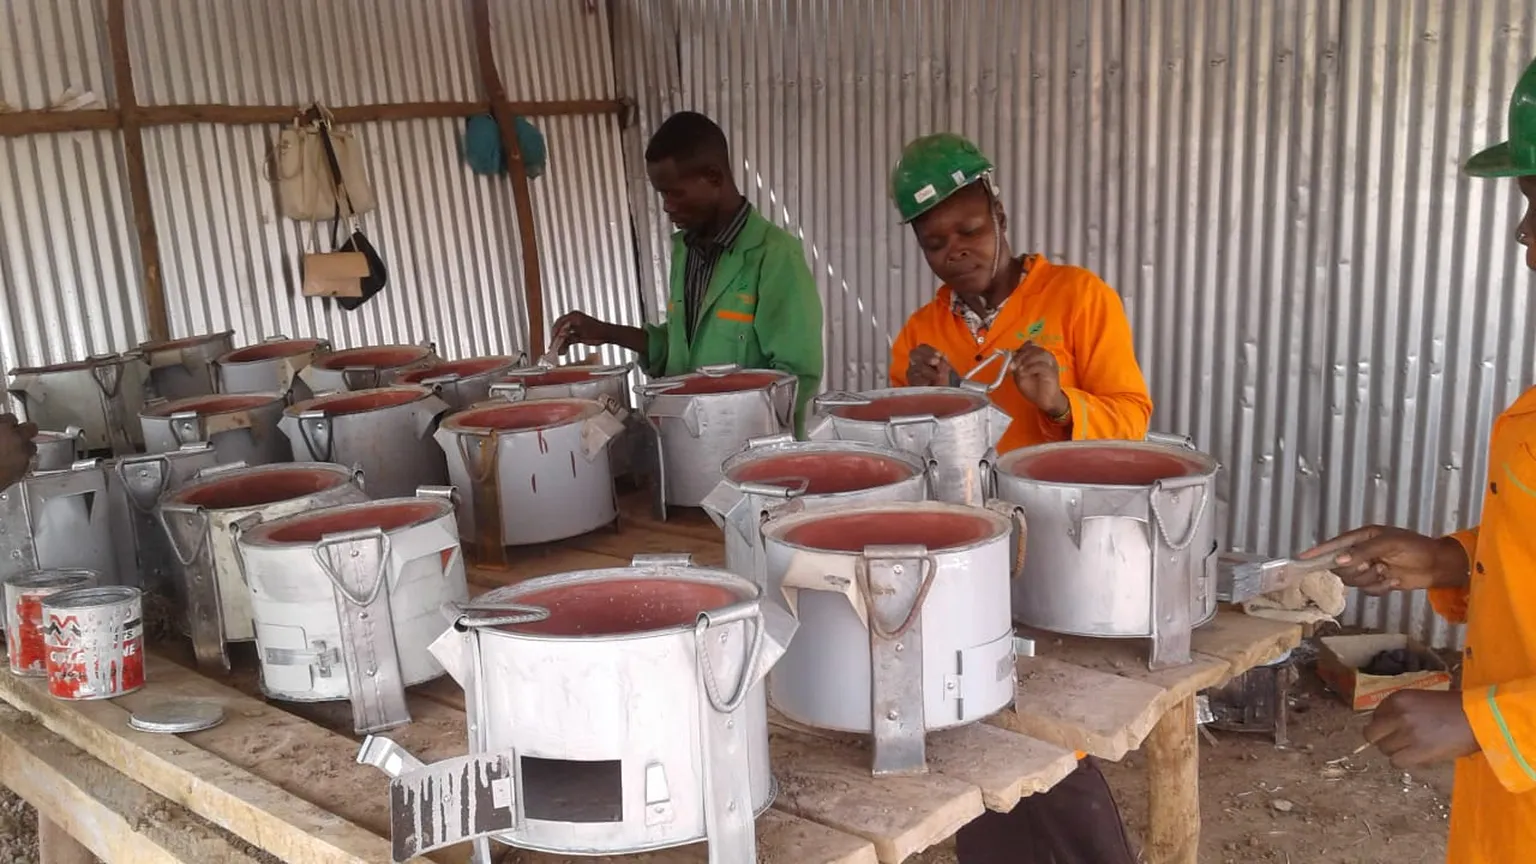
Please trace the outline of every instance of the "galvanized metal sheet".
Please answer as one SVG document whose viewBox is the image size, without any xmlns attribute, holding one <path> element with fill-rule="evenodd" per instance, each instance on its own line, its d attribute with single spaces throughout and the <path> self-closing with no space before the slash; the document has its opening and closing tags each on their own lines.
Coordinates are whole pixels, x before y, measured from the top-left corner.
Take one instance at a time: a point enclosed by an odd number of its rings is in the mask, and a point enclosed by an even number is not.
<svg viewBox="0 0 1536 864">
<path fill-rule="evenodd" d="M 1434 533 L 1476 522 L 1492 418 L 1533 380 L 1528 283 L 1511 240 L 1519 205 L 1510 185 L 1462 178 L 1459 160 L 1503 134 L 1505 99 L 1536 46 L 1536 3 L 1531 0 L 1261 0 L 1144 0 L 1136 3 L 963 0 L 801 2 L 797 0 L 626 0 L 615 4 L 616 50 L 623 89 L 640 102 L 633 148 L 671 111 L 695 107 L 720 120 L 732 141 L 745 191 L 762 211 L 802 237 L 826 305 L 827 387 L 857 391 L 885 383 L 889 341 L 909 313 L 932 296 L 934 280 L 886 201 L 886 174 L 906 139 L 945 128 L 972 136 L 995 159 L 1016 245 L 1095 270 L 1122 293 L 1153 394 L 1157 429 L 1187 433 L 1225 464 L 1221 500 L 1229 546 L 1280 557 L 1349 526 L 1386 521 Z M 1460 632 L 1436 618 L 1422 595 L 1351 601 L 1346 622 L 1413 633 L 1439 645 L 1457 644 Z M 669 227 L 644 183 L 643 165 L 629 171 L 644 277 L 654 304 L 664 283 Z"/>
</svg>

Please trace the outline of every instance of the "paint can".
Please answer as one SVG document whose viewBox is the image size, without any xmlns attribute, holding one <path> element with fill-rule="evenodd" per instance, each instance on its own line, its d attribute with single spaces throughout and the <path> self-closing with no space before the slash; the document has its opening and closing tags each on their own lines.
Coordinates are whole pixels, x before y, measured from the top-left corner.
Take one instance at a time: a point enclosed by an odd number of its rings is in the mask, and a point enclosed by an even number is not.
<svg viewBox="0 0 1536 864">
<path fill-rule="evenodd" d="M 144 682 L 142 591 L 125 585 L 72 589 L 44 598 L 42 606 L 49 692 L 56 698 L 75 701 L 115 698 L 140 689 Z"/>
<path fill-rule="evenodd" d="M 46 673 L 46 653 L 44 638 L 42 604 L 45 597 L 68 590 L 96 585 L 100 578 L 94 571 L 75 569 L 52 569 L 16 574 L 4 580 L 3 591 L 9 667 L 13 674 L 25 677 L 43 677 Z"/>
</svg>

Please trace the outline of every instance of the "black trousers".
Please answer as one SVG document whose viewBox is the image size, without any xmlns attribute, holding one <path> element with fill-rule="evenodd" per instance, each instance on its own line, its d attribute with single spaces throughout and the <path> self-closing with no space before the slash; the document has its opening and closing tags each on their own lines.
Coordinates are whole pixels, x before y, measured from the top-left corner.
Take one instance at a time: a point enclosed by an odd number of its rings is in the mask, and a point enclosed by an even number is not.
<svg viewBox="0 0 1536 864">
<path fill-rule="evenodd" d="M 989 812 L 960 830 L 956 838 L 958 864 L 1136 864 L 1137 858 L 1130 845 L 1120 813 L 1108 785 L 1092 757 L 1081 760 L 1077 769 L 1049 792 L 1022 798 L 1010 813 Z"/>
</svg>

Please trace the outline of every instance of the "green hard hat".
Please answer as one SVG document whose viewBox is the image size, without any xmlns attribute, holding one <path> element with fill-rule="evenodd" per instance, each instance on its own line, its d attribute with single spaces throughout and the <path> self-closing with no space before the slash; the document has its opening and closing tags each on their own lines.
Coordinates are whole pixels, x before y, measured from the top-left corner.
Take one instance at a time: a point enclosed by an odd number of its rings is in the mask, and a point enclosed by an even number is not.
<svg viewBox="0 0 1536 864">
<path fill-rule="evenodd" d="M 960 189 L 986 177 L 993 170 L 993 165 L 975 144 L 963 137 L 952 133 L 940 133 L 915 139 L 905 147 L 890 177 L 890 194 L 903 224 L 907 224 L 944 201 Z"/>
<path fill-rule="evenodd" d="M 1480 177 L 1515 177 L 1536 175 L 1536 60 L 1526 68 L 1516 85 L 1508 109 L 1508 140 L 1479 152 L 1468 160 L 1464 168 L 1468 174 Z"/>
</svg>

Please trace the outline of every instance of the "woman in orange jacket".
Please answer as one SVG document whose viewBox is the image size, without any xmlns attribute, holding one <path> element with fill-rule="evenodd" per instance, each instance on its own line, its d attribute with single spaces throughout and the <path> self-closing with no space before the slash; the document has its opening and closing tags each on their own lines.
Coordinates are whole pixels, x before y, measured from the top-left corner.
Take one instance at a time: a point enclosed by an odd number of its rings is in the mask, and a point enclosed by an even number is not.
<svg viewBox="0 0 1536 864">
<path fill-rule="evenodd" d="M 1397 528 L 1372 526 L 1346 533 L 1302 556 L 1335 555 L 1336 571 L 1346 583 L 1372 595 L 1426 588 L 1436 610 L 1451 621 L 1468 623 L 1460 691 L 1401 691 L 1384 700 L 1365 729 L 1365 736 L 1402 769 L 1456 760 L 1447 860 L 1453 864 L 1512 864 L 1536 861 L 1536 577 L 1536 387 L 1528 390 L 1494 422 L 1480 526 L 1438 539 Z M 1510 140 L 1475 155 L 1465 168 L 1473 176 L 1517 178 L 1527 208 L 1516 232 L 1530 270 L 1536 268 L 1536 64 L 1532 62 L 1517 84 L 1509 111 Z"/>
<path fill-rule="evenodd" d="M 1048 263 L 1041 255 L 1015 257 L 1006 238 L 1006 215 L 990 183 L 992 165 L 972 143 L 958 136 L 941 133 L 909 143 L 891 177 L 891 195 L 904 223 L 910 223 L 932 270 L 944 283 L 935 300 L 912 315 L 895 342 L 891 376 L 894 386 L 947 385 L 970 371 L 989 380 L 1003 370 L 985 368 L 998 349 L 1011 352 L 1012 373 L 992 399 L 1014 419 L 999 446 L 1000 451 L 1055 440 L 1095 438 L 1144 438 L 1152 404 L 1133 351 L 1130 329 L 1118 296 L 1091 272 Z M 1023 798 L 1009 813 L 989 812 L 962 828 L 955 839 L 959 864 L 1135 864 L 1136 860 L 1112 793 L 1093 759 L 1083 758 L 1077 770 L 1047 792 Z"/>
<path fill-rule="evenodd" d="M 1130 328 L 1118 295 L 1094 274 L 1082 268 L 1053 264 L 1039 254 L 1015 256 L 1006 236 L 1007 215 L 991 184 L 992 165 L 973 143 L 952 133 L 917 138 L 905 148 L 891 179 L 891 195 L 903 222 L 911 225 L 932 271 L 944 283 L 933 300 L 911 316 L 894 342 L 890 376 L 893 386 L 945 385 L 965 375 L 988 380 L 999 374 L 997 352 L 1010 353 L 1012 373 L 992 399 L 1014 419 L 998 447 L 1000 452 L 1051 441 L 1113 438 L 1142 439 L 1147 432 L 1152 403 L 1134 352 Z"/>
</svg>

